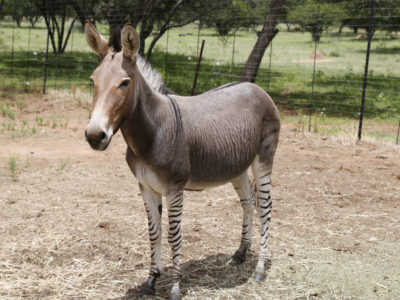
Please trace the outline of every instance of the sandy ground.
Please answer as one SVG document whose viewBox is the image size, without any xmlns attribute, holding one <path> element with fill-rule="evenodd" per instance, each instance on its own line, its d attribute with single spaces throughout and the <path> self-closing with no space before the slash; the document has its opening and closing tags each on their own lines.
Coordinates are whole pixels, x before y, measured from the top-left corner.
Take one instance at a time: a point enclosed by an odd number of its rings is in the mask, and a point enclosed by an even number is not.
<svg viewBox="0 0 400 300">
<path fill-rule="evenodd" d="M 239 245 L 241 228 L 241 207 L 233 189 L 228 185 L 200 192 L 186 192 L 183 221 L 184 246 L 182 252 L 183 280 L 181 285 L 186 299 L 400 299 L 400 147 L 374 143 L 358 143 L 332 136 L 298 133 L 294 124 L 284 124 L 274 167 L 272 192 L 273 206 L 269 248 L 271 261 L 266 282 L 256 283 L 252 278 L 258 251 L 259 222 L 256 217 L 252 251 L 245 263 L 239 266 L 230 264 L 230 258 Z M 83 133 L 88 117 L 88 109 L 81 105 L 34 97 L 23 100 L 24 106 L 21 111 L 16 109 L 16 127 L 12 130 L 7 129 L 10 118 L 0 116 L 0 122 L 5 124 L 0 132 L 0 299 L 135 299 L 140 285 L 146 278 L 149 265 L 149 248 L 146 216 L 136 181 L 124 161 L 125 145 L 120 133 L 115 137 L 106 152 L 93 152 L 84 140 Z M 163 250 L 164 271 L 157 285 L 157 300 L 168 297 L 171 263 L 166 235 L 164 231 Z M 10 164 L 12 158 L 17 162 L 13 178 Z M 164 211 L 164 230 L 167 224 Z"/>
</svg>

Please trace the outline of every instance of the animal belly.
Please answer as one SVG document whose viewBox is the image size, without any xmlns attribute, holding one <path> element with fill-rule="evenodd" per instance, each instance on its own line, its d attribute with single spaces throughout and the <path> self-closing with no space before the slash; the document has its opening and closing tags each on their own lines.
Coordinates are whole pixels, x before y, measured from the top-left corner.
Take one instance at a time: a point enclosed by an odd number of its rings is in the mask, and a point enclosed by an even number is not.
<svg viewBox="0 0 400 300">
<path fill-rule="evenodd" d="M 184 188 L 195 190 L 201 190 L 207 188 L 218 186 L 225 184 L 229 182 L 233 179 L 237 177 L 241 174 L 246 171 L 253 161 L 255 156 L 252 155 L 241 160 L 236 160 L 231 155 L 231 159 L 227 159 L 216 161 L 212 159 L 210 160 L 198 160 L 192 163 L 191 168 L 191 175 L 188 182 Z"/>
<path fill-rule="evenodd" d="M 227 183 L 229 180 L 218 182 L 212 181 L 214 182 L 197 182 L 190 180 L 189 180 L 185 186 L 185 190 L 192 191 L 201 191 L 205 189 L 214 187 L 222 185 Z"/>
</svg>

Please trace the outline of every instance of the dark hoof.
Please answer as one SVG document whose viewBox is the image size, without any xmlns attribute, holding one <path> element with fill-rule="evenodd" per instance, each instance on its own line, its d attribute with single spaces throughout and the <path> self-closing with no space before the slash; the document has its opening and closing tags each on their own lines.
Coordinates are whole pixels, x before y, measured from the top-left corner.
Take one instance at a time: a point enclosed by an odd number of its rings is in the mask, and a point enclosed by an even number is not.
<svg viewBox="0 0 400 300">
<path fill-rule="evenodd" d="M 181 300 L 182 299 L 182 295 L 178 294 L 173 294 L 175 295 L 170 295 L 170 300 Z"/>
<path fill-rule="evenodd" d="M 254 279 L 256 282 L 260 282 L 265 281 L 266 276 L 265 275 L 265 274 L 260 273 L 256 273 Z"/>
<path fill-rule="evenodd" d="M 150 286 L 146 281 L 145 283 L 143 283 L 139 292 L 139 297 L 141 297 L 149 295 L 155 295 L 155 288 Z"/>
<path fill-rule="evenodd" d="M 234 255 L 232 257 L 233 262 L 237 263 L 235 264 L 240 264 L 244 263 L 246 259 L 246 255 L 242 253 L 241 253 L 238 251 L 236 251 Z"/>
<path fill-rule="evenodd" d="M 245 262 L 246 258 L 245 260 L 245 257 L 241 256 L 234 256 L 236 255 L 232 256 L 232 260 L 234 263 L 239 265 Z"/>
</svg>

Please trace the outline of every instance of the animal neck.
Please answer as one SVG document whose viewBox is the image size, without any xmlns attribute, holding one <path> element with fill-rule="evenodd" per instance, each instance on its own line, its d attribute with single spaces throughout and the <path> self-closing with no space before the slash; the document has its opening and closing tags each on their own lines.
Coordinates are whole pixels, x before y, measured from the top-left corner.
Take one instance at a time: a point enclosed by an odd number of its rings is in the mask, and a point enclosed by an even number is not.
<svg viewBox="0 0 400 300">
<path fill-rule="evenodd" d="M 121 127 L 121 131 L 128 146 L 137 156 L 145 158 L 152 146 L 156 137 L 157 130 L 161 125 L 166 116 L 168 109 L 164 109 L 167 104 L 164 96 L 153 90 L 146 81 L 140 72 L 137 69 L 135 76 L 135 85 L 134 89 L 135 93 L 130 93 L 130 99 L 131 103 L 136 103 L 136 105 L 132 105 L 132 110 L 127 119 Z"/>
</svg>

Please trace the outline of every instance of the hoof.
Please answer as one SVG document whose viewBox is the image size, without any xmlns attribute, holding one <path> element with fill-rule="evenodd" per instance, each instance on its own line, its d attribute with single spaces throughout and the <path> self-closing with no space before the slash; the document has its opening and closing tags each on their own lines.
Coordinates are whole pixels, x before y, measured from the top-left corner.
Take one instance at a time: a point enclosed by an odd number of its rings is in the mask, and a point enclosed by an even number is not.
<svg viewBox="0 0 400 300">
<path fill-rule="evenodd" d="M 245 257 L 241 256 L 238 256 L 234 255 L 233 257 L 232 255 L 232 260 L 234 263 L 239 265 L 245 262 L 246 258 L 245 260 Z"/>
<path fill-rule="evenodd" d="M 245 253 L 241 253 L 239 250 L 235 252 L 235 253 L 232 257 L 233 262 L 237 264 L 241 264 L 245 262 L 246 258 L 246 257 Z"/>
<path fill-rule="evenodd" d="M 170 296 L 170 300 L 181 300 L 182 299 L 182 295 L 178 294 L 173 294 L 171 295 Z"/>
<path fill-rule="evenodd" d="M 254 277 L 254 279 L 256 282 L 260 282 L 265 281 L 266 275 L 265 277 L 265 273 L 256 273 Z"/>
<path fill-rule="evenodd" d="M 145 283 L 143 283 L 139 292 L 139 297 L 141 297 L 149 295 L 155 295 L 155 288 L 150 286 L 149 285 L 146 281 Z"/>
</svg>

